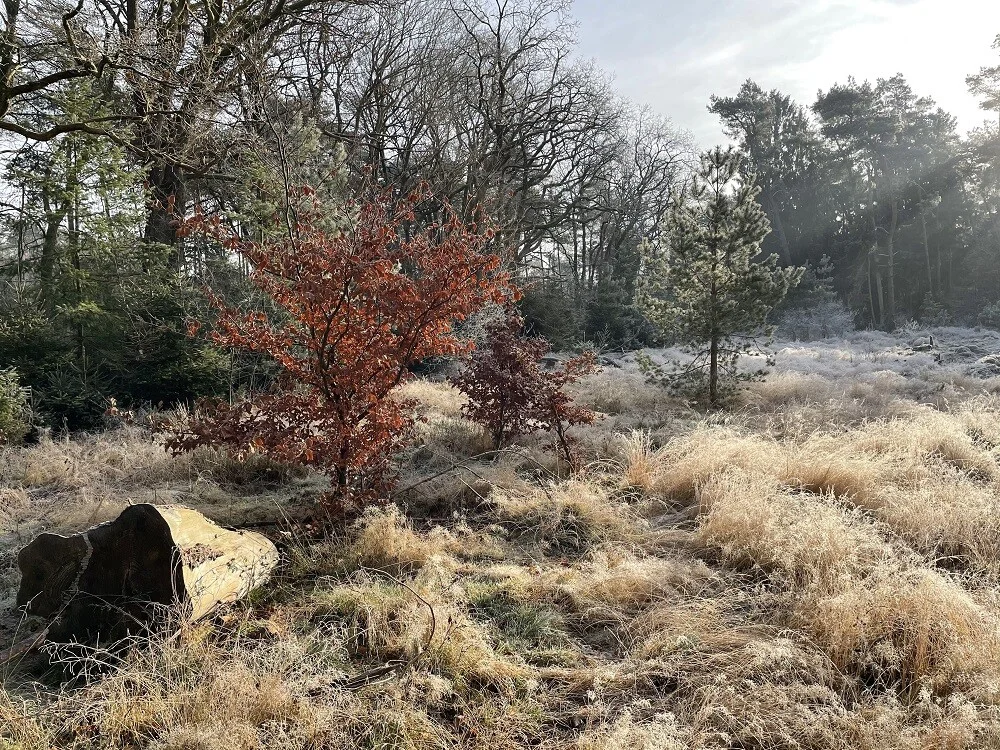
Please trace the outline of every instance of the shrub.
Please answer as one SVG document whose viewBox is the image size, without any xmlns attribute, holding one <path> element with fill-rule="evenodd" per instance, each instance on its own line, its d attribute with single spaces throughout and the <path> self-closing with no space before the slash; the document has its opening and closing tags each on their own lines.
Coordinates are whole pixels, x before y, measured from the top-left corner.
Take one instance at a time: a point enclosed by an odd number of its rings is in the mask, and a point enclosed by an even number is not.
<svg viewBox="0 0 1000 750">
<path fill-rule="evenodd" d="M 560 349 L 572 348 L 584 335 L 584 326 L 581 320 L 581 312 L 572 296 L 568 291 L 568 286 L 555 281 L 540 281 L 530 284 L 525 290 L 519 308 L 525 322 L 525 328 L 531 335 L 542 337 Z"/>
<path fill-rule="evenodd" d="M 831 336 L 843 336 L 854 329 L 854 314 L 836 292 L 833 284 L 834 268 L 828 256 L 823 255 L 818 265 L 806 264 L 800 283 L 791 288 L 787 296 L 774 310 L 778 334 L 785 339 L 808 341 Z"/>
<path fill-rule="evenodd" d="M 467 397 L 468 401 L 462 412 L 471 420 L 483 426 L 489 434 L 496 449 L 502 448 L 518 436 L 541 430 L 555 432 L 559 449 L 571 467 L 576 465 L 567 429 L 573 425 L 593 423 L 595 416 L 590 410 L 576 406 L 565 392 L 564 387 L 597 370 L 594 354 L 589 352 L 568 361 L 560 368 L 549 372 L 542 369 L 538 360 L 551 349 L 545 339 L 522 337 L 523 319 L 511 310 L 506 317 L 497 320 L 488 326 L 486 346 L 476 350 L 464 372 L 451 380 Z"/>
<path fill-rule="evenodd" d="M 12 369 L 2 369 L 0 373 L 0 445 L 8 443 L 20 443 L 30 428 L 29 391 L 21 386 L 17 372 Z"/>
<path fill-rule="evenodd" d="M 953 320 L 946 306 L 940 301 L 934 298 L 932 292 L 927 292 L 923 299 L 920 310 L 920 322 L 926 326 L 947 326 L 952 324 Z"/>
<path fill-rule="evenodd" d="M 1000 330 L 1000 302 L 996 302 L 985 305 L 980 312 L 978 316 L 978 321 L 979 325 L 996 330 Z"/>
<path fill-rule="evenodd" d="M 399 201 L 386 190 L 342 209 L 352 225 L 335 234 L 324 227 L 311 191 L 304 191 L 297 221 L 288 235 L 260 244 L 242 239 L 223 229 L 220 221 L 199 218 L 186 231 L 202 231 L 247 260 L 253 271 L 251 279 L 283 316 L 273 323 L 264 313 L 233 308 L 210 290 L 206 293 L 219 315 L 210 339 L 222 347 L 267 354 L 282 371 L 273 389 L 236 402 L 202 401 L 191 418 L 162 425 L 169 434 L 167 446 L 177 454 L 203 445 L 228 447 L 240 453 L 260 453 L 282 462 L 315 466 L 331 477 L 337 502 L 364 502 L 387 487 L 389 457 L 400 445 L 412 424 L 408 403 L 389 395 L 409 374 L 410 365 L 430 357 L 462 355 L 472 347 L 457 336 L 452 324 L 487 304 L 501 302 L 513 294 L 507 275 L 499 271 L 501 258 L 488 250 L 494 234 L 491 226 L 464 225 L 447 204 L 436 203 L 424 185 Z M 437 209 L 444 220 L 422 226 L 415 221 L 418 207 Z"/>
</svg>

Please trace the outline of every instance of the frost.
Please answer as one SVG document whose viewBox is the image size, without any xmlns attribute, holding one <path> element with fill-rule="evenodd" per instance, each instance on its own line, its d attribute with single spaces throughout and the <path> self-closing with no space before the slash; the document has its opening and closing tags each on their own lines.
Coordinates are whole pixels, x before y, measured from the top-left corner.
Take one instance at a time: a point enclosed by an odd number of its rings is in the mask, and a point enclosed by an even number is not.
<svg viewBox="0 0 1000 750">
<path fill-rule="evenodd" d="M 937 327 L 933 328 L 909 328 L 895 333 L 867 330 L 850 332 L 843 335 L 810 341 L 775 340 L 759 354 L 742 357 L 740 367 L 749 372 L 765 366 L 768 353 L 773 355 L 775 359 L 774 373 L 788 373 L 832 379 L 851 378 L 861 381 L 942 376 L 961 376 L 985 379 L 1000 378 L 1000 332 L 981 328 Z M 676 348 L 645 350 L 655 363 L 668 364 L 672 362 L 688 363 L 692 356 Z M 635 352 L 616 359 L 615 364 L 638 371 Z"/>
</svg>

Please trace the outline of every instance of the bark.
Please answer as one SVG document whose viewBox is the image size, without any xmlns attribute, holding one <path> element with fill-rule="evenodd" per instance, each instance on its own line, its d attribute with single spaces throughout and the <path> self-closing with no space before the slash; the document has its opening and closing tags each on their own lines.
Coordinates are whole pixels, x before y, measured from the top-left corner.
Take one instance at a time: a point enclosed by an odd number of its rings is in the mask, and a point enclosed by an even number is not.
<svg viewBox="0 0 1000 750">
<path fill-rule="evenodd" d="M 32 615 L 54 619 L 49 629 L 51 639 L 109 643 L 132 633 L 145 632 L 162 626 L 197 621 L 224 603 L 239 600 L 266 581 L 278 562 L 277 549 L 261 534 L 225 530 L 195 511 L 184 507 L 141 504 L 127 507 L 116 520 L 69 537 L 45 532 L 18 553 L 18 563 L 22 576 L 16 603 Z"/>
<path fill-rule="evenodd" d="M 68 216 L 68 234 L 70 258 L 74 271 L 74 300 L 77 305 L 83 301 L 83 290 L 82 267 L 80 251 L 80 204 L 76 181 L 74 176 L 73 192 L 74 196 L 71 210 Z M 74 328 L 76 362 L 81 366 L 81 371 L 86 372 L 85 363 L 85 347 L 83 322 L 79 315 Z"/>
<path fill-rule="evenodd" d="M 875 294 L 873 280 L 874 275 L 873 271 L 872 262 L 873 250 L 869 250 L 867 258 L 867 262 L 868 292 L 870 308 L 871 324 L 874 325 L 877 319 L 876 313 Z"/>
<path fill-rule="evenodd" d="M 878 263 L 876 263 L 875 276 L 878 305 L 878 325 L 880 329 L 885 329 L 886 317 L 886 310 L 884 288 L 882 273 Z"/>
<path fill-rule="evenodd" d="M 45 230 L 43 236 L 38 268 L 41 298 L 47 310 L 53 311 L 56 303 L 55 284 L 55 276 L 59 253 L 59 232 L 68 209 L 65 205 L 53 210 L 48 197 L 43 195 L 43 202 L 45 213 Z"/>
<path fill-rule="evenodd" d="M 887 268 L 886 279 L 887 309 L 886 330 L 894 330 L 895 324 L 896 303 L 894 277 L 894 255 L 895 249 L 894 245 L 895 235 L 898 223 L 898 200 L 893 200 L 891 204 L 891 217 L 887 243 Z"/>
<path fill-rule="evenodd" d="M 928 282 L 928 289 L 933 296 L 936 296 L 934 287 L 932 266 L 926 221 L 925 208 L 921 202 L 920 210 L 920 214 L 927 270 Z"/>
<path fill-rule="evenodd" d="M 149 243 L 156 243 L 170 247 L 169 267 L 180 271 L 182 260 L 178 236 L 179 220 L 183 218 L 187 199 L 186 182 L 185 176 L 179 167 L 169 164 L 161 163 L 153 166 L 150 170 L 148 178 L 149 188 L 149 205 L 144 235 L 144 240 Z"/>
<path fill-rule="evenodd" d="M 718 404 L 719 394 L 719 333 L 713 330 L 710 345 L 709 403 L 713 407 Z"/>
<path fill-rule="evenodd" d="M 782 262 L 785 266 L 791 266 L 790 249 L 785 231 L 776 202 L 770 193 L 766 193 L 766 210 L 770 218 L 772 226 L 779 241 L 780 254 Z"/>
</svg>

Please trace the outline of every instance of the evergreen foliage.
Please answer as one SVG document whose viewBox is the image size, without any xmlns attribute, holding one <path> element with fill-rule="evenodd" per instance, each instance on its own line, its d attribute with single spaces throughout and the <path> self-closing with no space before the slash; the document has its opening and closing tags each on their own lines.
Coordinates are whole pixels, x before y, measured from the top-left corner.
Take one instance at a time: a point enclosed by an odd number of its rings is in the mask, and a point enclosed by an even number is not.
<svg viewBox="0 0 1000 750">
<path fill-rule="evenodd" d="M 31 428 L 29 391 L 22 386 L 17 371 L 11 368 L 0 370 L 0 445 L 20 443 Z"/>
<path fill-rule="evenodd" d="M 768 315 L 802 276 L 799 268 L 779 268 L 777 256 L 761 257 L 761 247 L 770 227 L 767 218 L 757 199 L 760 190 L 750 176 L 741 175 L 741 156 L 733 149 L 717 148 L 702 155 L 698 171 L 685 199 L 665 217 L 661 243 L 649 259 L 645 306 L 651 322 L 695 355 L 691 364 L 680 373 L 666 373 L 660 368 L 648 369 L 651 376 L 677 386 L 691 388 L 706 396 L 710 406 L 719 405 L 725 385 L 738 378 L 737 361 L 740 354 L 751 350 L 755 337 L 768 332 Z"/>
</svg>

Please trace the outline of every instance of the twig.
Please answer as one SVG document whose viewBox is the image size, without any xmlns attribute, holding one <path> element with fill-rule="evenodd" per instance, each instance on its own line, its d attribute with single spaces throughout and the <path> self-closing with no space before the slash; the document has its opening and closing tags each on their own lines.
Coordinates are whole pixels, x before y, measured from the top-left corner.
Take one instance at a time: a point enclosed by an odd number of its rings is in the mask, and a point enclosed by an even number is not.
<svg viewBox="0 0 1000 750">
<path fill-rule="evenodd" d="M 361 567 L 360 570 L 382 576 L 405 589 L 428 609 L 431 619 L 431 628 L 423 648 L 409 660 L 394 660 L 383 665 L 361 673 L 351 678 L 338 681 L 334 683 L 337 687 L 347 690 L 356 690 L 371 684 L 376 681 L 401 669 L 411 666 L 430 648 L 436 633 L 437 625 L 436 615 L 433 606 L 410 586 L 389 573 L 378 569 Z"/>
<path fill-rule="evenodd" d="M 405 589 L 428 609 L 431 619 L 431 629 L 421 653 L 429 649 L 435 635 L 437 623 L 436 616 L 433 606 L 422 596 L 411 587 L 394 576 L 385 571 L 379 569 L 362 567 L 361 570 L 383 576 L 399 586 Z"/>
</svg>

